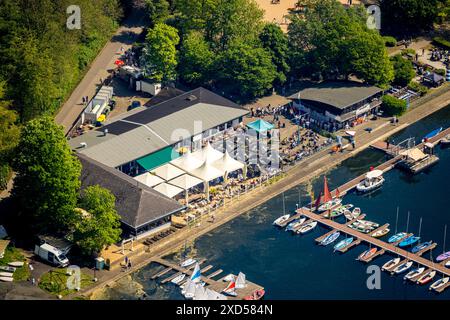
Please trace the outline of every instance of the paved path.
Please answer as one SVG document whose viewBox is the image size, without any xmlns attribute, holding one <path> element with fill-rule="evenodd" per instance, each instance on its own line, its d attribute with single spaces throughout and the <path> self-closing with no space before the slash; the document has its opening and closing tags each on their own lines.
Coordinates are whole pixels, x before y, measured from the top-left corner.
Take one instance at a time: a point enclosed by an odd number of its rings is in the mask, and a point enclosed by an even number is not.
<svg viewBox="0 0 450 320">
<path fill-rule="evenodd" d="M 82 97 L 87 95 L 90 100 L 94 96 L 97 91 L 97 86 L 100 85 L 100 78 L 106 79 L 109 74 L 108 71 L 115 67 L 114 62 L 120 55 L 121 46 L 126 50 L 131 47 L 143 30 L 145 14 L 141 8 L 134 8 L 132 14 L 126 19 L 124 23 L 117 31 L 110 41 L 104 47 L 92 63 L 84 77 L 61 108 L 55 118 L 56 123 L 63 125 L 66 133 L 70 130 L 72 126 L 76 121 L 83 110 Z"/>
<path fill-rule="evenodd" d="M 429 97 L 425 100 L 413 102 L 412 107 L 423 104 L 415 108 L 400 118 L 400 125 L 394 126 L 385 121 L 370 133 L 366 132 L 359 135 L 357 139 L 357 149 L 330 155 L 328 150 L 324 150 L 301 162 L 288 172 L 286 177 L 271 185 L 257 189 L 226 205 L 225 209 L 220 209 L 215 212 L 215 223 L 202 222 L 199 227 L 185 228 L 151 246 L 150 251 L 133 258 L 133 268 L 125 273 L 120 270 L 98 273 L 99 285 L 79 293 L 89 295 L 96 290 L 112 284 L 124 276 L 145 266 L 156 256 L 164 256 L 201 236 L 230 221 L 242 214 L 260 205 L 274 197 L 331 169 L 357 153 L 367 148 L 376 141 L 382 140 L 403 129 L 409 125 L 429 115 L 446 106 L 450 103 L 450 93 L 447 86 L 446 92 L 432 99 Z"/>
</svg>

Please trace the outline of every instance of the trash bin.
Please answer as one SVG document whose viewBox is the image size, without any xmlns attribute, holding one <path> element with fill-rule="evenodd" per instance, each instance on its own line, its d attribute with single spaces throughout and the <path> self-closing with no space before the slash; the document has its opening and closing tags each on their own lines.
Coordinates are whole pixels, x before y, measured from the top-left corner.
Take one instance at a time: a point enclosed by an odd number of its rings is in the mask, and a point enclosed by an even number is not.
<svg viewBox="0 0 450 320">
<path fill-rule="evenodd" d="M 105 265 L 105 261 L 104 258 L 100 257 L 95 259 L 96 263 L 95 266 L 96 264 L 96 269 L 99 270 L 103 270 Z"/>
</svg>

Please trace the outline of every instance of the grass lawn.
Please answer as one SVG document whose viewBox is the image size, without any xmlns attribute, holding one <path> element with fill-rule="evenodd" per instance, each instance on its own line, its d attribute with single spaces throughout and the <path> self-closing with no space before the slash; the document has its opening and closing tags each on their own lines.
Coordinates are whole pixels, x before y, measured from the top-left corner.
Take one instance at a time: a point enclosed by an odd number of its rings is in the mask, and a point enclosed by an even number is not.
<svg viewBox="0 0 450 320">
<path fill-rule="evenodd" d="M 62 269 L 56 269 L 44 274 L 41 278 L 39 283 L 39 287 L 50 294 L 66 296 L 77 291 L 74 289 L 69 289 L 67 286 L 67 281 L 70 276 L 66 272 L 66 268 Z M 93 284 L 93 277 L 87 274 L 81 273 L 81 289 L 85 288 Z"/>
<path fill-rule="evenodd" d="M 16 248 L 11 246 L 8 246 L 5 251 L 5 255 L 4 256 L 0 261 L 0 266 L 6 266 L 8 263 L 16 261 L 25 261 L 25 257 L 24 256 L 19 249 Z M 17 268 L 13 275 L 14 281 L 25 281 L 29 278 L 30 274 L 30 271 L 27 263 L 25 263 L 23 267 Z"/>
</svg>

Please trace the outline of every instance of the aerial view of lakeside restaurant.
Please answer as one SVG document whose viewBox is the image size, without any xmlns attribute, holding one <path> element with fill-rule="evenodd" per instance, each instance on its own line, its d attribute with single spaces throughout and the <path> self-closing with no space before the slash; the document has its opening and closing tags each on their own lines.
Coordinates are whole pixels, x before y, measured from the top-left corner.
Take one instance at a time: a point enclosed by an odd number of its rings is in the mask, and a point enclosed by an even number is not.
<svg viewBox="0 0 450 320">
<path fill-rule="evenodd" d="M 210 184 L 221 190 L 227 188 L 230 198 L 234 188 L 241 188 L 238 183 L 245 180 L 247 168 L 246 163 L 235 160 L 229 152 L 235 152 L 231 143 L 225 147 L 224 139 L 233 138 L 232 133 L 243 127 L 243 119 L 250 111 L 204 88 L 198 88 L 162 102 L 150 107 L 143 106 L 106 121 L 102 127 L 88 131 L 69 140 L 70 145 L 77 153 L 82 163 L 82 187 L 97 184 L 110 190 L 116 197 L 117 206 L 125 232 L 124 236 L 141 236 L 158 231 L 161 227 L 170 225 L 172 215 L 191 209 L 202 214 L 202 207 L 214 204 L 226 196 L 224 192 L 210 194 Z M 233 172 L 233 179 L 228 179 Z"/>
<path fill-rule="evenodd" d="M 317 85 L 305 88 L 293 94 L 289 98 L 293 101 L 293 106 L 303 113 L 308 115 L 311 126 L 331 132 L 344 128 L 352 127 L 365 121 L 368 116 L 377 113 L 382 103 L 381 98 L 383 94 L 383 90 L 375 86 L 366 85 L 356 82 L 347 81 L 343 82 L 323 82 Z"/>
</svg>

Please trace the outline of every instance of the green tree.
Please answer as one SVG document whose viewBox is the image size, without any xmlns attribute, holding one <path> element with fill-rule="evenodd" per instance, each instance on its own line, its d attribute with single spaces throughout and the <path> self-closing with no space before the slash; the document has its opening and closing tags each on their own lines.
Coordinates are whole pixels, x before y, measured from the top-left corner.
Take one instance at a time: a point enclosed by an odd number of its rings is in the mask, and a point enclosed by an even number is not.
<svg viewBox="0 0 450 320">
<path fill-rule="evenodd" d="M 157 82 L 165 82 L 174 80 L 176 76 L 177 56 L 177 52 L 176 47 L 179 43 L 180 39 L 178 35 L 177 29 L 162 23 L 158 23 L 151 29 L 149 29 L 146 38 L 145 47 L 143 51 L 143 59 L 144 69 L 146 76 Z"/>
<path fill-rule="evenodd" d="M 387 29 L 393 33 L 397 33 L 418 32 L 416 31 L 431 29 L 438 16 L 439 10 L 439 4 L 443 0 L 380 0 L 380 7 L 382 15 L 382 28 Z"/>
<path fill-rule="evenodd" d="M 278 25 L 271 23 L 265 25 L 259 37 L 263 48 L 265 48 L 271 55 L 272 61 L 277 69 L 277 73 L 276 84 L 281 85 L 286 82 L 287 76 L 290 70 L 287 59 L 288 59 L 288 41 L 286 36 Z"/>
<path fill-rule="evenodd" d="M 29 121 L 23 128 L 13 163 L 13 168 L 17 173 L 12 194 L 19 209 L 19 214 L 25 218 L 21 221 L 25 226 L 29 226 L 36 230 L 54 232 L 66 231 L 75 221 L 74 209 L 77 202 L 77 198 L 80 185 L 79 178 L 81 166 L 77 158 L 73 155 L 65 137 L 62 127 L 55 124 L 54 120 L 49 117 L 42 117 Z"/>
<path fill-rule="evenodd" d="M 219 58 L 217 62 L 218 78 L 219 85 L 229 91 L 238 94 L 243 97 L 252 98 L 262 95 L 268 92 L 272 87 L 273 82 L 277 76 L 277 72 L 275 67 L 272 63 L 270 54 L 262 48 L 254 48 L 246 44 L 236 44 L 224 52 Z"/>
<path fill-rule="evenodd" d="M 399 99 L 394 97 L 390 95 L 384 95 L 382 99 L 382 108 L 388 116 L 400 116 L 406 112 L 407 110 L 407 102 L 404 100 Z"/>
<path fill-rule="evenodd" d="M 168 1 L 166 0 L 145 0 L 145 2 L 151 26 L 153 26 L 157 23 L 163 23 L 169 18 L 170 14 L 170 5 Z"/>
<path fill-rule="evenodd" d="M 193 86 L 199 86 L 207 83 L 212 75 L 212 69 L 214 64 L 215 56 L 201 33 L 197 31 L 193 31 L 185 38 L 180 49 L 179 66 L 179 74 L 182 81 Z"/>
<path fill-rule="evenodd" d="M 89 213 L 87 215 L 79 212 L 79 219 L 75 226 L 74 236 L 74 240 L 80 248 L 84 254 L 93 255 L 100 253 L 102 249 L 119 241 L 121 233 L 120 222 L 120 217 L 117 213 L 115 206 L 115 196 L 107 189 L 97 185 L 88 187 L 83 191 L 78 205 Z"/>
<path fill-rule="evenodd" d="M 288 28 L 288 33 L 291 55 L 291 67 L 295 73 L 309 76 L 317 74 L 326 79 L 346 78 L 353 73 L 370 84 L 385 85 L 393 79 L 393 72 L 382 37 L 376 32 L 367 28 L 367 15 L 361 7 L 344 8 L 339 2 L 332 0 L 307 0 L 305 4 L 305 9 L 302 14 L 290 14 L 291 23 Z"/>
<path fill-rule="evenodd" d="M 415 70 L 414 70 L 412 62 L 410 60 L 403 58 L 401 54 L 398 54 L 390 58 L 393 65 L 395 76 L 394 81 L 393 83 L 397 85 L 403 86 L 407 86 L 415 76 Z"/>
</svg>

